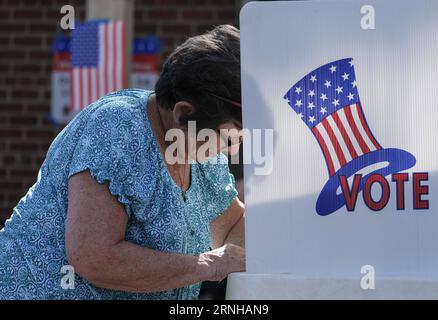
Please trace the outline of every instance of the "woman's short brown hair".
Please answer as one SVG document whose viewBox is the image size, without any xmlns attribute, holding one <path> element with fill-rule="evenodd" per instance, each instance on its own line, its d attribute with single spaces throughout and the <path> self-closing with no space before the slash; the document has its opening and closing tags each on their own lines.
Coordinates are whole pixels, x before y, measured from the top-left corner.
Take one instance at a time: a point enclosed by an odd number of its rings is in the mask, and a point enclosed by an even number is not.
<svg viewBox="0 0 438 320">
<path fill-rule="evenodd" d="M 189 38 L 182 44 L 175 49 L 165 61 L 161 75 L 155 87 L 155 91 L 158 103 L 164 107 L 172 109 L 178 101 L 187 101 L 195 107 L 195 112 L 180 121 L 187 125 L 187 121 L 195 120 L 198 130 L 205 128 L 217 129 L 219 125 L 231 120 L 242 122 L 241 108 L 217 98 L 217 96 L 241 103 L 240 58 L 240 34 L 238 29 L 230 25 L 221 25 L 204 34 Z"/>
</svg>

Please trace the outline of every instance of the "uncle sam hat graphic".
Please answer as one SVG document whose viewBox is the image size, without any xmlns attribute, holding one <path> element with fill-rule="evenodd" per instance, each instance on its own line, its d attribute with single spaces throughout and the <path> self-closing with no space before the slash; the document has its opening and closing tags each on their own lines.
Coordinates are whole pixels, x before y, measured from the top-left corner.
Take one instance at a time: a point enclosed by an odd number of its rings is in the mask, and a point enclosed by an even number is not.
<svg viewBox="0 0 438 320">
<path fill-rule="evenodd" d="M 294 85 L 284 96 L 290 106 L 298 115 L 311 131 L 319 144 L 326 162 L 330 178 L 324 186 L 317 199 L 316 210 L 319 215 L 326 216 L 345 206 L 345 198 L 343 194 L 338 194 L 337 191 L 340 186 L 340 175 L 348 178 L 356 174 L 361 170 L 372 165 L 384 162 L 389 165 L 373 171 L 364 176 L 359 187 L 359 193 L 363 189 L 365 182 L 371 175 L 376 174 L 387 176 L 413 167 L 417 161 L 410 152 L 394 148 L 383 148 L 373 134 L 367 123 L 360 101 L 355 77 L 354 64 L 352 58 L 348 58 L 335 61 L 322 66 L 309 73 Z"/>
</svg>

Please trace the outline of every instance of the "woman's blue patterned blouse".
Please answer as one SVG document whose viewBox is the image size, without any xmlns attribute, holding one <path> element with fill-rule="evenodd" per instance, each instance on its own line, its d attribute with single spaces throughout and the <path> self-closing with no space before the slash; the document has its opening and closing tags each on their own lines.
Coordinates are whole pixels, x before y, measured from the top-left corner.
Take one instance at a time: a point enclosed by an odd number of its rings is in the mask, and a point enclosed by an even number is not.
<svg viewBox="0 0 438 320">
<path fill-rule="evenodd" d="M 209 250 L 209 223 L 225 210 L 237 194 L 233 177 L 229 172 L 225 156 L 221 154 L 213 161 L 192 164 L 192 180 L 184 202 L 180 190 L 170 176 L 152 131 L 146 112 L 148 95 L 152 92 L 137 89 L 129 89 L 107 95 L 83 110 L 60 132 L 51 145 L 35 183 L 14 209 L 11 217 L 0 232 L 0 299 L 197 299 L 199 292 L 200 284 L 162 292 L 137 294 L 94 287 L 81 276 L 75 275 L 74 289 L 64 289 L 61 283 L 64 273 L 60 269 L 67 264 L 64 235 L 68 201 L 68 178 L 87 169 L 99 183 L 108 183 L 110 192 L 123 204 L 129 218 L 125 239 L 136 244 L 161 251 L 196 255 Z"/>
</svg>

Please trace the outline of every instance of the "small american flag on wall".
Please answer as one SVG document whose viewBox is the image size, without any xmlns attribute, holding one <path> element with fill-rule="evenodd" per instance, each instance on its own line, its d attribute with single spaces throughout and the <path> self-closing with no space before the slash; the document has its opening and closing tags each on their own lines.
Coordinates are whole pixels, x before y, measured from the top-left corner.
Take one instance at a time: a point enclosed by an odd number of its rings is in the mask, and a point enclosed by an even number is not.
<svg viewBox="0 0 438 320">
<path fill-rule="evenodd" d="M 71 104 L 72 112 L 78 112 L 97 99 L 110 92 L 126 88 L 126 26 L 124 21 L 110 20 L 94 20 L 78 25 L 73 32 L 71 48 L 72 59 L 71 92 Z"/>
</svg>

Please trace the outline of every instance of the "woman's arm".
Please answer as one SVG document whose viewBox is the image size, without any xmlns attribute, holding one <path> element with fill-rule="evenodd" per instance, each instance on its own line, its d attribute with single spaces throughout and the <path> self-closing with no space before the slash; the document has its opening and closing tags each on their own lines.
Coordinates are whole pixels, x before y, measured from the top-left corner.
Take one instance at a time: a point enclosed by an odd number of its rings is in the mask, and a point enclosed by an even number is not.
<svg viewBox="0 0 438 320">
<path fill-rule="evenodd" d="M 243 213 L 238 221 L 231 229 L 226 238 L 224 242 L 224 244 L 232 244 L 237 245 L 243 248 L 245 248 L 245 214 Z"/>
<path fill-rule="evenodd" d="M 237 246 L 229 245 L 204 253 L 199 256 L 193 256 L 161 252 L 124 241 L 125 229 L 128 221 L 128 217 L 123 207 L 109 191 L 106 185 L 97 183 L 91 176 L 88 170 L 72 176 L 69 180 L 68 193 L 68 210 L 66 226 L 66 252 L 69 262 L 78 274 L 94 285 L 110 289 L 134 292 L 151 292 L 162 291 L 185 286 L 206 280 L 218 281 L 223 279 L 228 273 L 243 270 L 245 265 L 243 249 Z"/>
<path fill-rule="evenodd" d="M 239 199 L 238 197 L 235 197 L 226 211 L 213 221 L 210 226 L 211 232 L 211 246 L 213 249 L 218 248 L 226 244 L 233 244 L 241 247 L 245 247 L 245 240 L 244 225 L 245 217 L 244 212 L 245 208 L 243 203 Z"/>
</svg>

